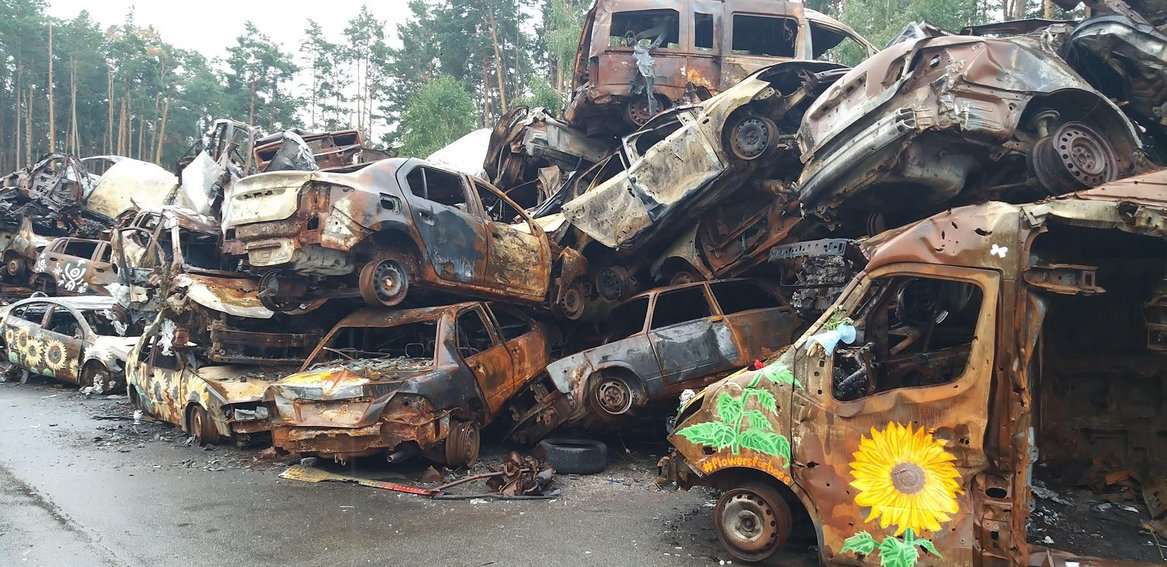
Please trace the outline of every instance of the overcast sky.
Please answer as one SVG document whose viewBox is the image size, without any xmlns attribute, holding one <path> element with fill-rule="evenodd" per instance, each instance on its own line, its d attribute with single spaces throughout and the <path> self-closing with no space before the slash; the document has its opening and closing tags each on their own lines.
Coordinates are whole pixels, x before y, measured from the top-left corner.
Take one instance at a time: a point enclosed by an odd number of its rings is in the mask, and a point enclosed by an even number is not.
<svg viewBox="0 0 1167 567">
<path fill-rule="evenodd" d="M 198 50 L 209 57 L 221 57 L 242 29 L 244 20 L 252 20 L 258 28 L 288 51 L 297 51 L 308 16 L 314 18 L 322 27 L 328 37 L 334 39 L 340 36 L 347 20 L 357 13 L 362 3 L 367 3 L 371 12 L 379 19 L 386 22 L 386 39 L 397 45 L 396 27 L 408 16 L 407 0 L 203 0 L 199 2 L 177 2 L 166 0 L 50 0 L 49 14 L 68 20 L 84 9 L 104 27 L 121 23 L 132 5 L 138 25 L 155 27 L 165 41 L 181 48 Z"/>
</svg>

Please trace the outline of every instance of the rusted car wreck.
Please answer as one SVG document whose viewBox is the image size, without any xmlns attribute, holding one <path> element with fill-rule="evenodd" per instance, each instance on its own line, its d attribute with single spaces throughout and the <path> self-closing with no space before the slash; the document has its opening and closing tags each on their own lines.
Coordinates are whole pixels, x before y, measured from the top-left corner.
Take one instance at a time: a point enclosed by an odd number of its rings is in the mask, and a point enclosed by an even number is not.
<svg viewBox="0 0 1167 567">
<path fill-rule="evenodd" d="M 434 461 L 454 467 L 473 463 L 479 455 L 480 429 L 511 410 L 511 400 L 544 372 L 555 339 L 547 326 L 510 307 L 474 302 L 446 306 L 392 311 L 365 308 L 350 315 L 333 327 L 298 372 L 273 384 L 266 396 L 275 412 L 272 441 L 277 449 L 294 454 L 317 455 L 341 461 L 374 454 L 384 454 L 393 463 L 421 454 Z"/>
<path fill-rule="evenodd" d="M 1158 172 L 1027 205 L 994 202 L 957 208 L 873 238 L 865 244 L 871 259 L 834 306 L 788 348 L 759 369 L 744 370 L 710 386 L 681 407 L 669 440 L 676 452 L 660 461 L 663 474 L 684 487 L 702 483 L 725 489 L 713 513 L 719 537 L 730 553 L 743 560 L 764 560 L 798 537 L 808 541 L 826 564 L 874 563 L 882 554 L 901 554 L 906 564 L 1024 564 L 1041 548 L 1026 539 L 1035 464 L 1082 469 L 1101 457 L 1141 475 L 1161 474 L 1165 463 L 1158 447 L 1164 433 L 1164 295 L 1167 283 L 1167 172 Z"/>
</svg>

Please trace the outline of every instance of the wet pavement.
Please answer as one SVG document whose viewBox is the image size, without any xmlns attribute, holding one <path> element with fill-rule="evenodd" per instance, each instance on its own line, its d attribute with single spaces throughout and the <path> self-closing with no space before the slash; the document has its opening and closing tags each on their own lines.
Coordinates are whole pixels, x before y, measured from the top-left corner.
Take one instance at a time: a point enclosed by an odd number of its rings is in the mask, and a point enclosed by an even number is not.
<svg viewBox="0 0 1167 567">
<path fill-rule="evenodd" d="M 562 496 L 550 501 L 437 501 L 347 484 L 310 484 L 278 478 L 285 464 L 258 459 L 258 450 L 229 447 L 199 448 L 171 426 L 149 420 L 135 426 L 125 397 L 86 398 L 72 388 L 43 382 L 24 385 L 0 382 L 0 565 L 138 566 L 199 565 L 238 565 L 370 565 L 398 563 L 462 566 L 511 565 L 716 565 L 729 563 L 711 528 L 712 495 L 699 489 L 689 492 L 662 490 L 653 483 L 658 448 L 627 453 L 617 444 L 609 447 L 615 462 L 601 475 L 556 477 Z M 362 463 L 342 468 L 345 473 L 417 481 L 425 465 L 392 467 Z M 486 463 L 501 456 L 501 449 L 484 447 Z"/>
</svg>

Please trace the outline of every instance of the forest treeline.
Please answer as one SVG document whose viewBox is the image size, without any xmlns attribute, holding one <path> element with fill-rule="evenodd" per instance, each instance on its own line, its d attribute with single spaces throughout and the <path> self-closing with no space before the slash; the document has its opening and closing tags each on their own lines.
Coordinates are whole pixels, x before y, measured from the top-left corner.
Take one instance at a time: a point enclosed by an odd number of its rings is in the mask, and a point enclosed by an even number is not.
<svg viewBox="0 0 1167 567">
<path fill-rule="evenodd" d="M 408 21 L 393 30 L 363 6 L 352 15 L 339 35 L 330 36 L 308 16 L 298 46 L 280 46 L 262 32 L 262 22 L 241 22 L 239 34 L 221 58 L 209 59 L 201 53 L 172 46 L 154 28 L 137 23 L 132 10 L 119 25 L 103 27 L 85 10 L 68 20 L 48 16 L 46 0 L 0 0 L 0 173 L 22 167 L 51 148 L 78 155 L 119 154 L 169 166 L 195 142 L 212 119 L 225 117 L 247 122 L 268 133 L 288 128 L 327 129 L 358 128 L 369 143 L 398 148 L 403 155 L 424 155 L 476 127 L 490 126 L 505 110 L 521 104 L 559 108 L 564 100 L 583 15 L 592 0 L 407 0 Z M 881 47 L 910 21 L 925 20 L 948 30 L 1004 18 L 1063 14 L 1041 0 L 807 0 L 808 6 L 840 18 Z"/>
</svg>

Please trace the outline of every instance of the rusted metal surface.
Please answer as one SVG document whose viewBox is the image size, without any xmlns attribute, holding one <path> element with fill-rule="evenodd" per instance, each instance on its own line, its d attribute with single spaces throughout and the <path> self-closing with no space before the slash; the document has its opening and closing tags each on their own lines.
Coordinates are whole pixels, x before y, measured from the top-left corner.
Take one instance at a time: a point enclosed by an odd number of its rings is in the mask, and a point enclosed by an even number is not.
<svg viewBox="0 0 1167 567">
<path fill-rule="evenodd" d="M 87 296 L 67 298 L 32 298 L 19 301 L 5 307 L 0 321 L 9 362 L 29 372 L 76 384 L 95 393 L 123 391 L 126 383 L 123 369 L 129 353 L 137 337 L 127 336 L 129 328 L 128 322 L 112 298 Z"/>
<path fill-rule="evenodd" d="M 661 472 L 682 485 L 701 484 L 744 489 L 756 505 L 736 503 L 733 490 L 715 511 L 723 540 L 738 557 L 770 555 L 785 543 L 782 533 L 759 541 L 747 520 L 759 509 L 774 505 L 779 514 L 804 513 L 812 521 L 821 561 L 834 564 L 875 563 L 901 545 L 918 547 L 909 564 L 1026 564 L 1034 550 L 1025 540 L 1034 454 L 1039 464 L 1085 466 L 1104 457 L 1132 470 L 1159 470 L 1167 464 L 1151 446 L 1167 426 L 1159 411 L 1164 380 L 1162 353 L 1147 343 L 1148 327 L 1137 314 L 1156 302 L 1167 272 L 1167 172 L 1158 172 L 1031 204 L 988 203 L 957 208 L 872 238 L 864 244 L 870 260 L 832 308 L 780 354 L 709 386 L 682 405 L 669 440 L 677 452 L 661 461 Z"/>
<path fill-rule="evenodd" d="M 311 289 L 316 297 L 359 294 L 372 304 L 394 305 L 402 301 L 411 287 L 541 304 L 547 298 L 552 257 L 547 236 L 518 205 L 485 182 L 414 159 L 386 159 L 346 171 L 280 172 L 255 175 L 235 184 L 224 209 L 225 253 L 246 258 L 249 271 L 268 275 L 265 286 L 270 305 L 300 299 Z"/>
<path fill-rule="evenodd" d="M 799 181 L 801 206 L 825 219 L 862 227 L 870 211 L 883 212 L 892 226 L 921 218 L 945 206 L 993 199 L 1028 200 L 1085 188 L 1132 174 L 1140 164 L 1141 143 L 1135 128 L 1117 106 L 1083 79 L 1050 45 L 1048 34 L 1057 33 L 1053 26 L 1035 35 L 998 38 L 947 35 L 934 29 L 910 35 L 857 66 L 825 92 L 806 113 L 798 138 L 805 167 Z M 899 203 L 896 211 L 882 211 L 884 203 Z"/>
<path fill-rule="evenodd" d="M 243 443 L 270 430 L 269 411 L 262 401 L 266 390 L 272 382 L 290 373 L 294 368 L 274 366 L 265 360 L 263 366 L 218 365 L 192 342 L 190 328 L 182 326 L 183 318 L 163 311 L 146 329 L 130 353 L 126 371 L 132 403 L 155 417 L 175 425 L 204 442 L 213 442 L 221 438 Z M 194 416 L 200 410 L 208 419 L 204 430 L 197 431 Z"/>
<path fill-rule="evenodd" d="M 363 138 L 358 130 L 341 130 L 329 132 L 306 132 L 299 130 L 292 130 L 307 144 L 317 168 L 323 169 L 347 166 L 390 156 L 381 152 L 365 147 Z M 276 171 L 270 168 L 273 159 L 284 143 L 281 133 L 255 140 L 254 160 L 258 172 Z"/>
<path fill-rule="evenodd" d="M 507 308 L 479 303 L 463 303 L 449 306 L 401 310 L 365 309 L 351 314 L 332 328 L 298 372 L 274 384 L 266 396 L 278 416 L 273 429 L 273 443 L 278 449 L 292 453 L 318 455 L 342 461 L 365 455 L 388 453 L 392 462 L 421 452 L 451 466 L 465 465 L 477 458 L 479 429 L 491 423 L 517 393 L 540 375 L 549 358 L 549 340 L 547 327 Z"/>
<path fill-rule="evenodd" d="M 572 355 L 549 364 L 547 371 L 558 390 L 569 397 L 574 406 L 573 414 L 561 417 L 566 421 L 578 421 L 588 418 L 601 423 L 641 412 L 649 405 L 673 399 L 682 389 L 700 387 L 788 344 L 800 322 L 791 309 L 778 296 L 775 291 L 754 280 L 721 280 L 660 288 L 633 297 L 609 314 L 610 328 L 604 344 Z M 694 311 L 697 317 L 686 320 L 661 322 L 672 315 L 667 311 L 681 309 L 678 292 L 686 294 L 686 303 L 707 303 Z"/>
<path fill-rule="evenodd" d="M 824 62 L 794 61 L 771 66 L 695 107 L 683 107 L 658 116 L 640 130 L 624 138 L 624 152 L 629 168 L 562 206 L 566 220 L 593 240 L 624 255 L 631 254 L 650 244 L 675 235 L 678 225 L 694 218 L 712 204 L 730 195 L 752 176 L 768 179 L 792 178 L 800 170 L 792 142 L 802 113 L 815 97 L 843 73 L 843 66 Z"/>
<path fill-rule="evenodd" d="M 85 208 L 85 202 L 94 187 L 94 178 L 88 174 L 77 158 L 62 154 L 45 154 L 33 165 L 0 178 L 0 225 L 16 229 L 24 218 L 31 221 L 37 233 L 47 236 L 74 236 L 96 238 L 108 225 L 112 217 L 94 213 Z"/>
<path fill-rule="evenodd" d="M 847 37 L 872 54 L 875 48 L 843 23 L 803 8 L 802 3 L 743 0 L 681 2 L 666 0 L 598 0 L 586 16 L 574 64 L 572 95 L 564 117 L 569 124 L 592 134 L 621 134 L 644 124 L 657 110 L 680 104 L 692 104 L 728 89 L 755 71 L 781 61 L 796 59 L 811 60 Z M 812 45 L 812 35 L 833 45 Z M 615 112 L 623 115 L 624 121 L 611 120 Z"/>
</svg>

